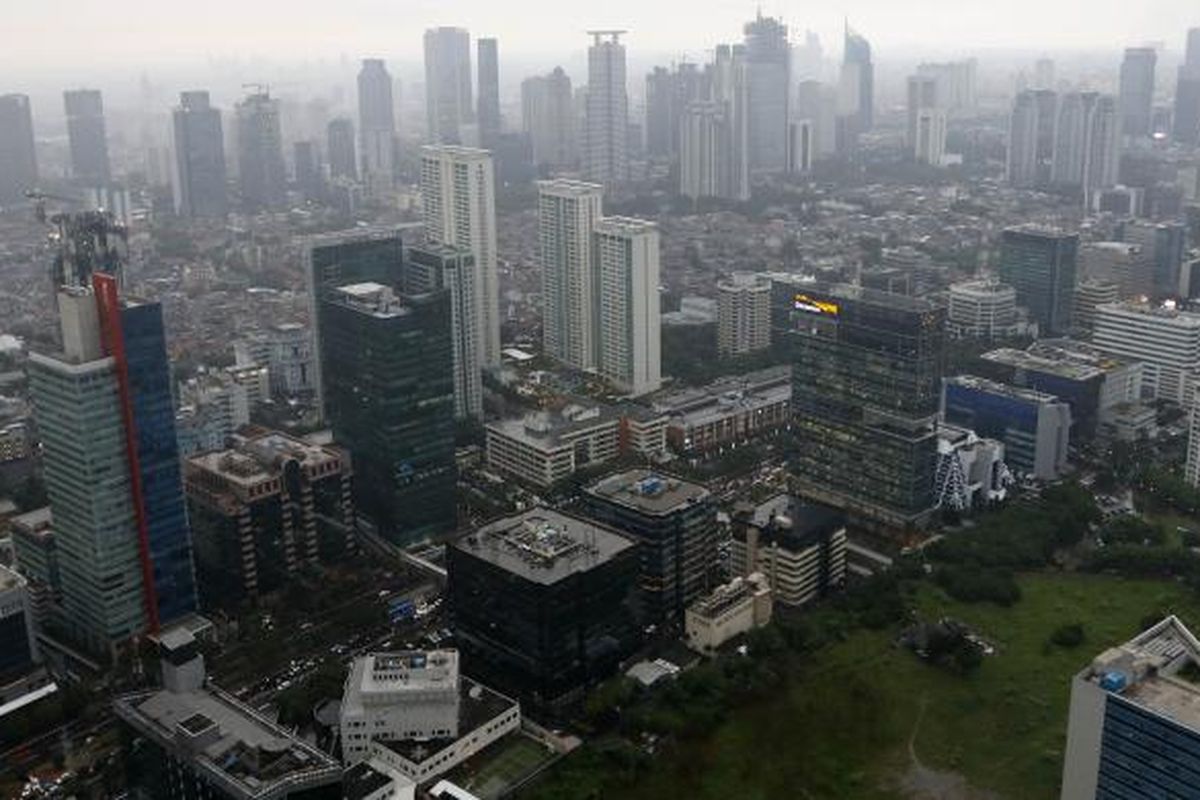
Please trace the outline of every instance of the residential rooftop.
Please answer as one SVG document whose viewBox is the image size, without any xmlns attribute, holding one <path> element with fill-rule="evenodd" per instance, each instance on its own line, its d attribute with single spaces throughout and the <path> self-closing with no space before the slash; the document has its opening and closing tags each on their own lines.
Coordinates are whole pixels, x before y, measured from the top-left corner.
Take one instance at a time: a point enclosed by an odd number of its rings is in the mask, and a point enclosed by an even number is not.
<svg viewBox="0 0 1200 800">
<path fill-rule="evenodd" d="M 680 508 L 689 507 L 707 499 L 711 494 L 705 486 L 644 469 L 634 469 L 603 478 L 586 490 L 589 494 L 612 503 L 621 505 L 649 515 L 660 516 L 669 514 Z"/>
</svg>

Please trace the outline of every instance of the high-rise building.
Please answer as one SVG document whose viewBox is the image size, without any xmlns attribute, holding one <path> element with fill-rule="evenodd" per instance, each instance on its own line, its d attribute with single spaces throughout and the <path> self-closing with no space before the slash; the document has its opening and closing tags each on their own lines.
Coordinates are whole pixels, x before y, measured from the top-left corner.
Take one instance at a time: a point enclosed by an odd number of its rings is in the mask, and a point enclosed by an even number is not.
<svg viewBox="0 0 1200 800">
<path fill-rule="evenodd" d="M 242 209 L 250 213 L 281 208 L 285 203 L 286 169 L 283 154 L 279 102 L 264 91 L 247 96 L 236 108 L 236 136 Z"/>
<path fill-rule="evenodd" d="M 923 63 L 918 66 L 917 75 L 935 78 L 937 84 L 937 94 L 940 107 L 950 113 L 973 110 L 977 105 L 977 62 L 974 58 L 961 61 L 938 63 Z"/>
<path fill-rule="evenodd" d="M 534 164 L 540 169 L 554 171 L 572 167 L 578 158 L 574 103 L 570 79 L 561 67 L 557 67 L 547 75 L 530 77 L 523 81 L 521 87 L 523 128 L 530 138 Z"/>
<path fill-rule="evenodd" d="M 813 121 L 814 141 L 814 158 L 826 158 L 837 153 L 837 114 L 837 89 L 814 80 L 800 81 L 797 90 L 796 117 Z"/>
<path fill-rule="evenodd" d="M 1120 70 L 1119 89 L 1119 108 L 1122 135 L 1129 137 L 1143 137 L 1151 135 L 1155 83 L 1156 51 L 1150 47 L 1126 48 Z"/>
<path fill-rule="evenodd" d="M 598 321 L 595 310 L 598 302 L 599 284 L 592 245 L 592 232 L 602 216 L 603 188 L 598 184 L 562 179 L 538 182 L 538 203 L 539 259 L 542 281 L 543 348 L 546 355 L 583 371 L 597 366 Z"/>
<path fill-rule="evenodd" d="M 446 290 L 450 293 L 451 328 L 454 374 L 455 418 L 482 418 L 483 411 L 480 355 L 479 316 L 476 311 L 477 294 L 475 284 L 477 274 L 472 252 L 468 249 L 452 245 L 428 244 L 410 248 L 405 268 L 404 287 L 407 293 L 420 294 Z"/>
<path fill-rule="evenodd" d="M 477 40 L 478 98 L 477 118 L 479 129 L 479 145 L 486 149 L 494 148 L 502 130 L 499 93 L 498 43 L 495 38 L 482 38 Z"/>
<path fill-rule="evenodd" d="M 606 477 L 585 490 L 584 499 L 587 515 L 618 530 L 638 543 L 640 551 L 641 612 L 644 623 L 671 622 L 682 626 L 685 609 L 707 591 L 709 573 L 716 550 L 716 500 L 704 486 L 642 469 L 636 469 Z"/>
<path fill-rule="evenodd" d="M 1098 307 L 1110 303 L 1116 303 L 1120 296 L 1120 287 L 1116 283 L 1105 280 L 1096 280 L 1088 278 L 1077 282 L 1072 321 L 1073 327 L 1089 338 L 1094 331 Z"/>
<path fill-rule="evenodd" d="M 248 436 L 235 435 L 229 447 L 194 455 L 183 463 L 188 511 L 192 526 L 199 594 L 206 609 L 236 610 L 243 602 L 255 602 L 262 596 L 282 590 L 305 568 L 332 562 L 355 548 L 350 461 L 346 454 L 334 447 L 312 444 L 280 432 L 260 430 Z"/>
<path fill-rule="evenodd" d="M 1200 665 L 1200 642 L 1175 616 L 1169 616 L 1123 644 L 1101 652 L 1072 679 L 1066 746 L 1063 770 L 1061 800 L 1087 800 L 1110 797 L 1187 797 L 1194 794 L 1200 777 L 1193 754 L 1200 749 L 1200 722 L 1193 711 L 1200 698 L 1196 683 L 1190 677 Z"/>
<path fill-rule="evenodd" d="M 872 130 L 874 117 L 874 72 L 871 47 L 867 39 L 847 27 L 844 36 L 844 53 L 841 80 L 841 88 L 845 127 L 848 131 L 848 139 L 854 139 L 859 134 Z"/>
<path fill-rule="evenodd" d="M 723 357 L 742 355 L 766 349 L 770 346 L 771 326 L 771 281 L 765 276 L 744 272 L 736 272 L 717 283 L 717 344 L 718 354 Z"/>
<path fill-rule="evenodd" d="M 918 148 L 919 134 L 918 118 L 921 111 L 927 109 L 936 109 L 941 108 L 938 93 L 938 81 L 936 77 L 918 73 L 907 78 L 907 118 L 906 141 L 910 154 L 916 157 Z"/>
<path fill-rule="evenodd" d="M 301 140 L 293 142 L 293 173 L 295 189 L 300 192 L 306 200 L 316 200 L 321 197 L 324 187 L 321 171 L 321 165 L 316 143 L 311 140 Z"/>
<path fill-rule="evenodd" d="M 947 119 L 946 112 L 938 108 L 922 108 L 916 114 L 916 137 L 914 141 L 914 158 L 919 163 L 940 166 L 944 161 L 947 130 Z"/>
<path fill-rule="evenodd" d="M 680 121 L 685 109 L 689 103 L 703 99 L 706 93 L 701 74 L 694 63 L 679 63 L 674 70 L 659 66 L 654 68 L 646 77 L 645 114 L 645 138 L 647 155 L 660 158 L 673 158 L 678 156 L 680 148 Z"/>
<path fill-rule="evenodd" d="M 824 286 L 807 282 L 773 282 L 773 319 L 778 343 L 788 353 L 793 367 L 792 399 L 793 430 L 798 440 L 793 465 L 794 488 L 805 498 L 841 509 L 868 524 L 891 530 L 924 525 L 932 512 L 937 450 L 936 427 L 944 349 L 945 310 L 931 301 L 843 285 Z"/>
<path fill-rule="evenodd" d="M 223 131 L 220 111 L 210 105 L 208 91 L 187 91 L 180 94 L 180 105 L 173 110 L 174 168 L 172 186 L 176 214 L 187 217 L 223 217 L 228 209 L 228 201 Z"/>
<path fill-rule="evenodd" d="M 1006 172 L 1007 180 L 1014 186 L 1025 188 L 1046 186 L 1051 178 L 1051 168 L 1054 155 L 1055 137 L 1058 109 L 1057 94 L 1048 90 L 1021 91 L 1015 99 L 1010 118 Z"/>
<path fill-rule="evenodd" d="M 628 147 L 629 125 L 625 48 L 620 42 L 621 31 L 591 31 L 593 43 L 588 50 L 588 74 L 583 155 L 584 174 L 589 180 L 608 186 L 624 182 L 628 176 Z"/>
<path fill-rule="evenodd" d="M 790 87 L 789 68 L 790 50 L 787 37 L 787 27 L 780 20 L 770 17 L 763 17 L 760 12 L 756 19 L 744 25 L 744 65 L 747 90 L 747 141 L 750 172 L 781 172 L 786 169 Z"/>
<path fill-rule="evenodd" d="M 680 193 L 688 198 L 714 197 L 744 201 L 750 198 L 748 135 L 748 74 L 743 48 L 732 49 L 727 45 L 718 45 L 713 63 L 709 65 L 707 75 L 711 99 L 693 101 L 685 106 L 681 115 L 679 135 L 680 169 Z"/>
<path fill-rule="evenodd" d="M 1189 29 L 1184 63 L 1179 68 L 1177 79 L 1172 131 L 1174 139 L 1181 144 L 1190 145 L 1200 144 L 1200 27 Z"/>
<path fill-rule="evenodd" d="M 1069 92 L 1062 95 L 1059 106 L 1051 173 L 1052 184 L 1066 188 L 1083 189 L 1091 150 L 1089 145 L 1094 126 L 1093 119 L 1099 95 L 1094 92 Z"/>
<path fill-rule="evenodd" d="M 730 569 L 733 574 L 745 578 L 758 574 L 766 578 L 776 602 L 795 607 L 806 604 L 834 590 L 845 582 L 847 572 L 846 555 L 846 517 L 831 509 L 807 503 L 786 494 L 779 494 L 758 505 L 741 501 L 735 505 L 730 542 Z"/>
<path fill-rule="evenodd" d="M 24 192 L 36 188 L 38 181 L 38 174 L 31 109 L 28 96 L 19 94 L 0 95 L 0 205 L 9 205 L 24 202 Z"/>
<path fill-rule="evenodd" d="M 1070 330 L 1077 268 L 1078 235 L 1031 225 L 1006 229 L 1001 236 L 999 278 L 1016 290 L 1018 304 L 1028 309 L 1031 319 L 1038 323 L 1041 336 L 1064 335 Z"/>
<path fill-rule="evenodd" d="M 1018 322 L 1017 293 L 1012 287 L 992 279 L 979 279 L 952 284 L 949 289 L 947 328 L 953 337 L 992 339 L 1009 337 L 1016 334 Z"/>
<path fill-rule="evenodd" d="M 23 678 L 41 658 L 34 626 L 34 618 L 28 583 L 22 575 L 0 564 L 0 677 L 5 687 L 15 679 Z"/>
<path fill-rule="evenodd" d="M 359 122 L 359 132 L 361 139 L 362 172 L 370 192 L 377 197 L 392 188 L 394 178 L 395 118 L 392 78 L 387 69 L 383 59 L 363 59 L 357 79 Z"/>
<path fill-rule="evenodd" d="M 1088 144 L 1087 165 L 1084 174 L 1084 192 L 1085 206 L 1090 209 L 1096 205 L 1101 193 L 1117 184 L 1120 152 L 1120 121 L 1118 111 L 1117 99 L 1111 95 L 1100 95 L 1092 115 Z"/>
<path fill-rule="evenodd" d="M 454 456 L 454 390 L 449 291 L 420 295 L 400 295 L 380 283 L 360 282 L 327 289 L 321 299 L 320 363 L 326 410 L 336 440 L 350 451 L 354 472 L 354 505 L 388 541 L 403 543 L 453 529 L 456 523 L 456 464 Z"/>
<path fill-rule="evenodd" d="M 67 121 L 68 136 L 71 160 L 71 177 L 80 184 L 87 186 L 105 186 L 111 181 L 111 174 L 102 97 L 99 90 L 79 89 L 64 91 L 64 104 Z"/>
<path fill-rule="evenodd" d="M 597 366 L 600 374 L 625 392 L 640 396 L 661 388 L 661 350 L 659 284 L 660 278 L 660 239 L 657 225 L 647 221 L 624 217 L 602 217 L 593 230 L 594 263 L 599 290 L 597 314 L 599 336 Z"/>
<path fill-rule="evenodd" d="M 65 288 L 59 295 L 63 352 L 30 355 L 30 387 L 44 450 L 45 476 L 53 515 L 63 599 L 63 616 L 71 636 L 93 652 L 111 652 L 131 638 L 196 610 L 191 544 L 183 493 L 161 307 L 157 303 L 120 302 L 114 277 L 97 271 L 92 277 L 95 288 Z"/>
<path fill-rule="evenodd" d="M 812 171 L 815 155 L 815 138 L 814 133 L 815 127 L 811 119 L 796 119 L 789 122 L 788 135 L 787 172 L 795 174 L 808 174 Z"/>
<path fill-rule="evenodd" d="M 480 363 L 485 367 L 499 365 L 501 348 L 499 279 L 497 269 L 494 172 L 492 156 L 485 150 L 447 145 L 427 146 L 422 149 L 421 172 L 424 230 L 428 241 L 470 249 L 474 257 L 477 325 Z"/>
<path fill-rule="evenodd" d="M 1187 231 L 1181 222 L 1162 222 L 1156 223 L 1140 220 L 1124 220 L 1118 227 L 1118 234 L 1122 241 L 1139 246 L 1144 260 L 1145 271 L 1150 289 L 1143 294 L 1159 298 L 1172 298 L 1181 294 L 1183 278 L 1183 265 L 1187 247 Z"/>
<path fill-rule="evenodd" d="M 1143 363 L 1143 393 L 1147 399 L 1168 401 L 1180 405 L 1185 405 L 1187 377 L 1200 369 L 1200 314 L 1189 313 L 1170 307 L 1158 307 L 1143 303 L 1116 303 L 1097 307 L 1093 343 L 1098 348 L 1113 355 Z"/>
<path fill-rule="evenodd" d="M 424 38 L 426 108 L 426 134 L 429 141 L 436 143 L 459 144 L 463 142 L 463 126 L 474 121 L 474 105 L 472 99 L 472 82 L 469 33 L 465 28 L 439 27 L 426 30 Z"/>
<path fill-rule="evenodd" d="M 606 526 L 546 508 L 537 508 L 495 521 L 447 545 L 448 599 L 454 622 L 455 639 L 465 660 L 465 670 L 537 706 L 577 697 L 582 689 L 608 677 L 631 651 L 639 638 L 635 612 L 639 565 L 637 545 Z"/>
<path fill-rule="evenodd" d="M 329 122 L 326 131 L 326 144 L 330 175 L 333 179 L 342 178 L 356 180 L 358 175 L 354 128 L 353 121 L 346 117 L 338 117 Z"/>
</svg>

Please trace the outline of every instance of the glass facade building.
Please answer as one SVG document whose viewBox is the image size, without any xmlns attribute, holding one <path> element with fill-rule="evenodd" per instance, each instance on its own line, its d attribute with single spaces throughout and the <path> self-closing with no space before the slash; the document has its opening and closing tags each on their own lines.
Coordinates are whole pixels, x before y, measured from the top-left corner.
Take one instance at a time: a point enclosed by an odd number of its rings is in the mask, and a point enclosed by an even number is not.
<svg viewBox="0 0 1200 800">
<path fill-rule="evenodd" d="M 1050 229 L 1027 226 L 1007 229 L 1002 233 L 999 272 L 1000 280 L 1016 289 L 1018 304 L 1028 309 L 1031 319 L 1037 322 L 1041 336 L 1065 335 L 1069 332 L 1075 295 L 1078 236 Z"/>
<path fill-rule="evenodd" d="M 924 525 L 931 513 L 937 452 L 936 429 L 944 354 L 945 309 L 925 300 L 849 286 L 780 281 L 773 286 L 772 322 L 777 345 L 783 348 L 793 366 L 792 411 L 796 444 L 790 464 L 800 496 L 844 510 L 860 521 L 893 529 Z"/>
</svg>

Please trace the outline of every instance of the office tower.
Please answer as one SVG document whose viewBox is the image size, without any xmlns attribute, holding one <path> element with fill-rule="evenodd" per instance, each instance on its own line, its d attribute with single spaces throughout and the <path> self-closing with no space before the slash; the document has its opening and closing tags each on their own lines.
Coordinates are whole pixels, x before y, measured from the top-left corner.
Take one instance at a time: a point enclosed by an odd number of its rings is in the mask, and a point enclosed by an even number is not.
<svg viewBox="0 0 1200 800">
<path fill-rule="evenodd" d="M 1004 442 L 1006 463 L 1018 474 L 1044 480 L 1053 480 L 1061 476 L 1067 467 L 1069 438 L 1072 421 L 1070 405 L 1052 394 L 969 375 L 963 375 L 945 379 L 941 413 L 946 422 L 972 430 L 980 436 Z"/>
<path fill-rule="evenodd" d="M 1187 231 L 1182 223 L 1171 222 L 1157 223 L 1132 219 L 1122 221 L 1116 229 L 1119 240 L 1139 247 L 1141 257 L 1139 265 L 1148 288 L 1139 294 L 1160 298 L 1172 298 L 1181 295 L 1185 278 L 1183 272 L 1184 259 L 1187 252 Z"/>
<path fill-rule="evenodd" d="M 640 396 L 661 388 L 660 311 L 659 291 L 660 271 L 660 239 L 657 225 L 647 221 L 623 217 L 603 217 L 595 225 L 593 235 L 595 254 L 594 266 L 599 289 L 598 306 L 598 366 L 599 373 L 625 392 Z"/>
<path fill-rule="evenodd" d="M 747 118 L 749 166 L 751 172 L 783 172 L 786 168 L 790 86 L 789 69 L 789 47 L 787 39 L 787 27 L 778 19 L 762 16 L 760 12 L 756 19 L 744 25 L 744 65 L 747 90 Z"/>
<path fill-rule="evenodd" d="M 947 121 L 946 114 L 943 110 L 935 108 L 923 108 L 918 111 L 917 118 L 917 137 L 914 143 L 914 154 L 916 162 L 940 167 L 944 159 L 947 130 Z"/>
<path fill-rule="evenodd" d="M 1010 337 L 1017 333 L 1018 321 L 1017 296 L 1015 289 L 996 280 L 984 278 L 957 283 L 950 286 L 948 300 L 947 330 L 953 337 L 993 339 Z"/>
<path fill-rule="evenodd" d="M 0 564 L 0 676 L 4 681 L 6 690 L 15 678 L 17 683 L 41 660 L 34 626 L 34 619 L 28 583 L 24 577 L 6 566 Z"/>
<path fill-rule="evenodd" d="M 1200 699 L 1196 683 L 1190 677 L 1200 663 L 1200 641 L 1175 617 L 1170 615 L 1124 644 L 1103 651 L 1072 679 L 1061 800 L 1088 800 L 1111 797 L 1190 797 L 1200 781 L 1194 754 L 1200 747 L 1200 725 L 1193 710 Z"/>
<path fill-rule="evenodd" d="M 326 131 L 326 143 L 330 174 L 333 179 L 341 178 L 356 180 L 358 175 L 354 128 L 352 120 L 344 116 L 329 121 Z"/>
<path fill-rule="evenodd" d="M 848 125 L 854 135 L 872 130 L 873 125 L 874 93 L 874 73 L 870 43 L 861 35 L 846 27 L 844 39 L 844 56 L 842 68 L 842 85 L 849 93 L 848 97 L 850 101 Z"/>
<path fill-rule="evenodd" d="M 1006 171 L 1007 180 L 1013 185 L 1024 188 L 1042 187 L 1048 184 L 1051 178 L 1051 168 L 1054 154 L 1055 134 L 1058 110 L 1058 98 L 1054 92 L 1046 90 L 1023 91 L 1016 96 L 1010 119 Z"/>
<path fill-rule="evenodd" d="M 629 122 L 626 77 L 625 49 L 619 40 L 622 31 L 589 31 L 594 40 L 588 51 L 588 77 L 583 154 L 584 175 L 590 180 L 608 186 L 621 183 L 628 178 L 627 154 Z"/>
<path fill-rule="evenodd" d="M 1143 245 L 1120 241 L 1102 241 L 1080 244 L 1078 258 L 1078 273 L 1082 277 L 1111 284 L 1117 288 L 1121 298 L 1151 297 L 1154 293 L 1154 275 L 1149 257 L 1143 254 Z"/>
<path fill-rule="evenodd" d="M 1153 306 L 1147 303 L 1124 302 L 1097 306 L 1092 344 L 1103 351 L 1118 357 L 1143 362 L 1143 393 L 1147 399 L 1166 401 L 1186 407 L 1188 376 L 1200 368 L 1200 315 L 1164 306 Z"/>
<path fill-rule="evenodd" d="M 1059 105 L 1051 172 L 1051 181 L 1054 185 L 1066 188 L 1083 189 L 1091 152 L 1091 139 L 1095 126 L 1094 120 L 1096 108 L 1100 96 L 1093 92 L 1069 92 L 1062 95 Z"/>
<path fill-rule="evenodd" d="M 680 124 L 685 109 L 689 103 L 700 100 L 706 93 L 702 75 L 695 65 L 687 62 L 677 65 L 674 70 L 656 66 L 646 77 L 645 113 L 645 139 L 647 156 L 672 159 L 678 156 L 680 151 Z"/>
<path fill-rule="evenodd" d="M 296 188 L 306 200 L 313 201 L 318 200 L 323 194 L 324 187 L 321 172 L 321 166 L 316 143 L 310 140 L 301 140 L 293 143 L 293 172 Z"/>
<path fill-rule="evenodd" d="M 1184 63 L 1179 67 L 1176 88 L 1172 131 L 1174 140 L 1186 145 L 1200 145 L 1200 28 L 1191 28 L 1188 32 Z"/>
<path fill-rule="evenodd" d="M 789 121 L 788 132 L 788 140 L 787 169 L 789 173 L 798 174 L 807 174 L 812 171 L 814 160 L 814 126 L 811 120 L 801 119 Z"/>
<path fill-rule="evenodd" d="M 521 87 L 523 129 L 530 137 L 533 162 L 538 169 L 551 171 L 571 168 L 578 159 L 574 106 L 570 79 L 561 67 L 557 67 L 547 75 L 530 77 L 523 81 Z"/>
<path fill-rule="evenodd" d="M 705 593 L 717 545 L 717 511 L 715 498 L 704 486 L 642 469 L 635 469 L 606 477 L 586 489 L 583 497 L 586 516 L 620 531 L 637 542 L 640 553 L 640 609 L 643 624 L 667 622 L 683 626 L 685 609 Z"/>
<path fill-rule="evenodd" d="M 1086 208 L 1091 209 L 1096 205 L 1102 192 L 1117 185 L 1120 151 L 1120 122 L 1117 99 L 1110 95 L 1100 95 L 1093 112 L 1088 143 L 1089 154 L 1085 171 L 1084 194 Z"/>
<path fill-rule="evenodd" d="M 170 377 L 160 305 L 132 301 L 121 304 L 113 276 L 98 271 L 91 276 L 96 288 L 68 287 L 59 294 L 63 352 L 30 355 L 30 388 L 44 448 L 45 476 L 53 514 L 62 583 L 64 618 L 73 637 L 93 652 L 108 653 L 129 639 L 196 610 L 191 550 L 176 441 Z"/>
<path fill-rule="evenodd" d="M 393 82 L 383 59 L 363 59 L 357 79 L 359 117 L 359 131 L 361 142 L 362 173 L 370 193 L 377 197 L 392 189 L 394 180 L 395 114 L 393 100 Z"/>
<path fill-rule="evenodd" d="M 175 167 L 172 184 L 176 214 L 181 216 L 222 218 L 228 211 L 228 203 L 223 131 L 220 111 L 210 105 L 208 91 L 187 91 L 180 94 L 180 105 L 173 110 L 174 160 Z"/>
<path fill-rule="evenodd" d="M 1120 295 L 1120 287 L 1113 281 L 1090 279 L 1079 280 L 1076 289 L 1076 293 L 1072 322 L 1074 328 L 1089 339 L 1094 334 L 1098 306 L 1118 302 Z"/>
<path fill-rule="evenodd" d="M 815 157 L 822 158 L 835 154 L 837 142 L 837 93 L 835 88 L 826 86 L 815 80 L 800 81 L 797 92 L 796 116 L 801 119 L 813 120 Z"/>
<path fill-rule="evenodd" d="M 479 357 L 482 367 L 499 365 L 501 347 L 499 286 L 497 268 L 493 161 L 489 151 L 448 145 L 423 147 L 422 151 L 421 174 L 424 228 L 427 239 L 433 243 L 453 245 L 470 250 L 474 256 L 477 327 L 480 341 Z"/>
<path fill-rule="evenodd" d="M 1057 230 L 1030 225 L 1005 229 L 1001 235 L 999 278 L 1016 290 L 1018 304 L 1028 309 L 1031 319 L 1037 322 L 1041 336 L 1065 335 L 1070 329 L 1076 279 L 1076 264 L 1079 236 Z"/>
<path fill-rule="evenodd" d="M 0 205 L 12 205 L 25 201 L 24 192 L 36 188 L 38 181 L 38 174 L 30 103 L 28 96 L 17 94 L 0 95 Z"/>
<path fill-rule="evenodd" d="M 248 96 L 236 106 L 236 124 L 240 191 L 243 210 L 249 213 L 282 208 L 285 202 L 286 170 L 283 156 L 279 101 L 272 99 L 265 90 Z"/>
<path fill-rule="evenodd" d="M 257 429 L 251 435 L 235 435 L 228 446 L 192 456 L 183 463 L 188 513 L 192 526 L 198 586 L 204 608 L 232 610 L 284 589 L 305 569 L 334 561 L 355 548 L 350 459 L 336 447 L 313 444 L 280 432 Z"/>
<path fill-rule="evenodd" d="M 1152 47 L 1126 48 L 1120 70 L 1119 87 L 1119 108 L 1122 135 L 1130 137 L 1148 137 L 1152 131 L 1152 120 L 1155 80 L 1156 52 Z"/>
<path fill-rule="evenodd" d="M 918 120 L 919 112 L 924 109 L 935 109 L 940 108 L 938 92 L 938 82 L 936 78 L 928 75 L 917 74 L 907 77 L 907 118 L 906 141 L 911 155 L 915 155 L 917 150 L 918 134 Z"/>
<path fill-rule="evenodd" d="M 410 248 L 405 268 L 404 287 L 407 293 L 420 294 L 446 290 L 450 293 L 451 328 L 454 376 L 455 415 L 457 419 L 472 418 L 481 419 L 483 413 L 480 353 L 479 316 L 476 309 L 477 295 L 475 283 L 477 276 L 473 254 L 469 249 L 444 244 L 429 244 Z"/>
<path fill-rule="evenodd" d="M 772 591 L 775 602 L 794 607 L 802 606 L 827 594 L 845 582 L 847 572 L 846 555 L 846 517 L 830 508 L 809 504 L 788 494 L 779 494 L 757 505 L 742 500 L 735 505 L 730 541 L 730 572 L 745 579 L 755 574 L 765 577 Z"/>
<path fill-rule="evenodd" d="M 495 521 L 447 545 L 448 599 L 454 622 L 455 639 L 465 660 L 466 670 L 538 707 L 574 697 L 611 674 L 632 650 L 638 640 L 635 606 L 639 567 L 637 545 L 606 526 L 544 507 Z"/>
<path fill-rule="evenodd" d="M 111 174 L 106 134 L 106 126 L 101 93 L 97 90 L 80 89 L 64 91 L 64 104 L 67 122 L 71 167 L 71 177 L 77 182 L 86 186 L 105 186 L 111 179 Z"/>
<path fill-rule="evenodd" d="M 723 357 L 742 355 L 766 349 L 770 346 L 771 320 L 771 282 L 767 277 L 747 272 L 736 272 L 717 283 L 717 342 L 718 354 Z"/>
<path fill-rule="evenodd" d="M 469 33 L 463 28 L 439 27 L 425 30 L 424 42 L 427 136 L 432 143 L 462 144 L 463 126 L 474 120 Z"/>
<path fill-rule="evenodd" d="M 892 530 L 925 525 L 932 511 L 937 447 L 936 427 L 944 346 L 945 310 L 931 301 L 850 286 L 778 281 L 773 284 L 773 321 L 777 341 L 792 362 L 793 430 L 798 438 L 792 472 L 796 490 L 805 498 L 841 509 L 869 524 Z"/>
<path fill-rule="evenodd" d="M 601 218 L 603 189 L 600 185 L 564 179 L 538 182 L 539 253 L 542 281 L 543 350 L 554 359 L 581 370 L 597 367 L 598 319 L 594 316 L 600 290 L 592 243 L 592 231 Z"/>
<path fill-rule="evenodd" d="M 404 250 L 400 229 L 382 227 L 374 229 L 358 229 L 319 235 L 309 240 L 302 253 L 304 260 L 303 268 L 308 291 L 309 315 L 313 329 L 313 340 L 318 356 L 317 368 L 313 376 L 319 413 L 327 413 L 320 356 L 323 333 L 325 307 L 321 302 L 337 287 L 349 284 L 371 282 L 395 288 L 401 287 L 403 279 Z"/>
<path fill-rule="evenodd" d="M 372 282 L 357 282 L 329 288 L 323 293 L 319 350 L 325 405 L 336 441 L 349 450 L 354 470 L 354 499 L 356 508 L 373 524 L 380 535 L 394 543 L 404 543 L 453 529 L 456 522 L 456 468 L 454 456 L 454 380 L 449 291 L 420 295 L 398 295 L 390 287 Z"/>
<path fill-rule="evenodd" d="M 494 148 L 502 130 L 499 95 L 498 43 L 495 38 L 482 38 L 477 40 L 478 98 L 478 110 L 477 114 L 480 146 L 486 149 Z"/>
<path fill-rule="evenodd" d="M 923 63 L 918 66 L 917 75 L 933 78 L 936 82 L 939 106 L 949 112 L 967 111 L 975 108 L 977 104 L 977 60 L 972 58 L 961 61 L 938 63 Z"/>
<path fill-rule="evenodd" d="M 680 194 L 694 200 L 703 197 L 716 197 L 735 200 L 748 200 L 750 195 L 747 141 L 748 132 L 747 77 L 745 62 L 740 52 L 735 55 L 727 45 L 719 45 L 714 62 L 708 67 L 707 76 L 712 100 L 697 100 L 687 103 L 681 112 L 679 124 Z"/>
<path fill-rule="evenodd" d="M 171 800 L 262 800 L 269 797 L 284 800 L 329 800 L 343 796 L 343 767 L 336 759 L 264 716 L 261 712 L 213 686 L 207 679 L 203 655 L 191 632 L 181 631 L 158 641 L 154 660 L 159 666 L 162 686 L 119 696 L 112 704 L 123 745 L 121 760 L 132 796 Z"/>
<path fill-rule="evenodd" d="M 35 626 L 43 630 L 57 624 L 57 616 L 61 608 L 61 595 L 62 583 L 58 560 L 57 544 L 52 528 L 52 515 L 48 506 L 9 518 L 9 525 L 16 566 L 22 577 L 26 580 L 32 618 Z"/>
</svg>

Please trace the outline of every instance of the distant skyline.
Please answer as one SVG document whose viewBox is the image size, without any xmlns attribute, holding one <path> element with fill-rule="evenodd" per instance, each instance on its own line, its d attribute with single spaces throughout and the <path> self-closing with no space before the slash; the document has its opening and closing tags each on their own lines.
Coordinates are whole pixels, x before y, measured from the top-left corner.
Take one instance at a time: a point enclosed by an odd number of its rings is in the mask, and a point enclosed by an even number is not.
<svg viewBox="0 0 1200 800">
<path fill-rule="evenodd" d="M 87 66 L 106 69 L 212 59 L 261 58 L 282 61 L 368 56 L 413 60 L 419 59 L 424 28 L 439 25 L 466 26 L 473 37 L 498 37 L 502 54 L 528 56 L 564 54 L 585 46 L 588 28 L 627 28 L 629 49 L 679 54 L 698 60 L 716 43 L 740 40 L 742 24 L 754 16 L 759 3 L 710 0 L 704 2 L 611 0 L 598 6 L 547 0 L 343 0 L 336 4 L 273 0 L 209 0 L 185 5 L 177 0 L 49 0 L 41 3 L 8 3 L 4 13 L 4 47 L 0 49 L 0 91 L 18 90 L 24 74 L 57 73 Z M 965 54 L 977 49 L 1116 50 L 1149 42 L 1162 42 L 1169 51 L 1180 51 L 1188 27 L 1200 25 L 1200 9 L 1195 0 L 1152 0 L 1136 5 L 1123 0 L 850 0 L 832 6 L 768 0 L 760 5 L 764 15 L 782 16 L 794 35 L 810 28 L 820 35 L 827 54 L 840 56 L 843 19 L 865 35 L 879 52 L 911 52 L 922 48 L 942 53 Z"/>
</svg>

